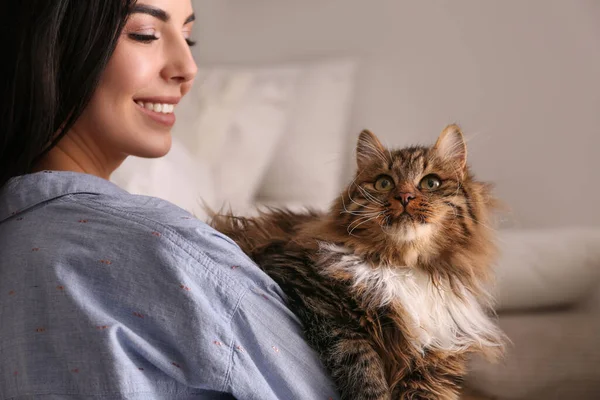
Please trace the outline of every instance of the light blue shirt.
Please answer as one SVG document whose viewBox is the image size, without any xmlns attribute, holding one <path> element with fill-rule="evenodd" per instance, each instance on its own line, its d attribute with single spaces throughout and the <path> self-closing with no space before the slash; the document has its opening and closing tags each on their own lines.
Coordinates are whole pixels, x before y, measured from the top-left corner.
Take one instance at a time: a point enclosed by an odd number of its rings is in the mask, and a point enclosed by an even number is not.
<svg viewBox="0 0 600 400">
<path fill-rule="evenodd" d="M 229 239 L 174 205 L 156 198 L 131 195 L 108 181 L 89 175 L 67 172 L 40 172 L 13 178 L 0 191 L 0 399 L 170 399 L 295 399 L 320 400 L 337 399 L 338 395 L 317 355 L 304 340 L 299 320 L 288 310 L 282 290 L 265 274 Z"/>
</svg>

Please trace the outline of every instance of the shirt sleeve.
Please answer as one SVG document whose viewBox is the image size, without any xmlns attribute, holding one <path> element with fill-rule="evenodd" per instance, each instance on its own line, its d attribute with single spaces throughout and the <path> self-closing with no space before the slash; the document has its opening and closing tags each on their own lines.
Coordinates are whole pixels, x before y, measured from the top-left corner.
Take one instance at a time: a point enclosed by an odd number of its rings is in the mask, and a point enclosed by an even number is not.
<svg viewBox="0 0 600 400">
<path fill-rule="evenodd" d="M 315 399 L 332 400 L 338 398 L 337 392 L 317 354 L 305 341 L 299 320 L 289 310 L 278 295 L 267 290 L 254 289 L 247 292 L 242 298 L 232 320 L 232 333 L 235 341 L 233 345 L 232 366 L 228 377 L 226 389 L 238 399 Z"/>
</svg>

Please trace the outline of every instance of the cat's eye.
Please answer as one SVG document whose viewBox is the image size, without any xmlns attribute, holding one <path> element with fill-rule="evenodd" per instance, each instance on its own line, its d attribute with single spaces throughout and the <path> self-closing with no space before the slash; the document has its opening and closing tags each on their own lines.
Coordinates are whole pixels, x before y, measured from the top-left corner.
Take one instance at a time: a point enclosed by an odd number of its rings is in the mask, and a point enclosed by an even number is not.
<svg viewBox="0 0 600 400">
<path fill-rule="evenodd" d="M 441 185 L 441 179 L 437 176 L 433 174 L 432 174 L 425 176 L 421 181 L 419 185 L 420 190 L 421 189 L 430 190 L 430 191 L 438 189 Z"/>
<path fill-rule="evenodd" d="M 388 176 L 380 176 L 375 183 L 375 189 L 379 191 L 386 192 L 392 190 L 395 186 L 394 182 L 392 178 Z"/>
</svg>

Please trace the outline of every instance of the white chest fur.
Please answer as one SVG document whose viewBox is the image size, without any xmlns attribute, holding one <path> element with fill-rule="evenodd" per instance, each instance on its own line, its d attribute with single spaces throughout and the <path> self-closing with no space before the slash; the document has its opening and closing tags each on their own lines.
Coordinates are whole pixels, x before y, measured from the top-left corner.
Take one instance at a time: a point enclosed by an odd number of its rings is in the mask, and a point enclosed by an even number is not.
<svg viewBox="0 0 600 400">
<path fill-rule="evenodd" d="M 428 274 L 416 268 L 389 266 L 373 266 L 364 262 L 360 257 L 356 256 L 337 246 L 325 245 L 322 250 L 335 253 L 337 257 L 326 257 L 329 261 L 336 260 L 323 266 L 325 273 L 343 273 L 352 276 L 354 287 L 370 307 L 382 307 L 392 303 L 400 304 L 404 312 L 406 326 L 410 333 L 412 345 L 420 351 L 427 349 L 435 349 L 447 351 L 459 351 L 475 346 L 479 347 L 498 346 L 500 332 L 488 316 L 474 295 L 458 282 L 453 291 L 449 283 L 443 280 L 436 285 Z"/>
</svg>

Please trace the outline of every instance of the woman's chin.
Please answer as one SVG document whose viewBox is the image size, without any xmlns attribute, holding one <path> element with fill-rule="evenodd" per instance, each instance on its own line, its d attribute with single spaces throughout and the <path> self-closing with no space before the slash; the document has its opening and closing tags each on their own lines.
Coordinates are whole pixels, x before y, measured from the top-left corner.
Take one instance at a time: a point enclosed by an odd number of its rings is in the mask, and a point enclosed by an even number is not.
<svg viewBox="0 0 600 400">
<path fill-rule="evenodd" d="M 161 138 L 157 138 L 152 142 L 144 143 L 136 149 L 130 153 L 130 155 L 143 158 L 158 158 L 163 157 L 168 154 L 170 150 L 172 145 L 172 140 L 170 132 L 167 136 L 163 134 Z"/>
</svg>

